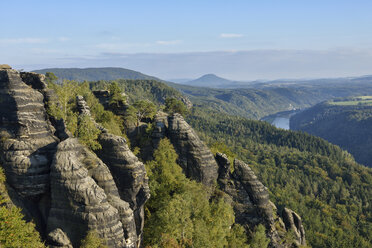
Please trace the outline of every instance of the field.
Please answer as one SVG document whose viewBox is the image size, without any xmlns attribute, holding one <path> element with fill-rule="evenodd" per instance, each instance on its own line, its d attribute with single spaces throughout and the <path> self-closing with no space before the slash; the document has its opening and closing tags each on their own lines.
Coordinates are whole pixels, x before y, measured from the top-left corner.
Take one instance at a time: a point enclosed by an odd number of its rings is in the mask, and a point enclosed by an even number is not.
<svg viewBox="0 0 372 248">
<path fill-rule="evenodd" d="M 327 102 L 331 105 L 346 106 L 360 105 L 367 106 L 372 106 L 372 96 L 357 96 L 359 97 L 346 98 L 346 99 L 334 100 Z"/>
</svg>

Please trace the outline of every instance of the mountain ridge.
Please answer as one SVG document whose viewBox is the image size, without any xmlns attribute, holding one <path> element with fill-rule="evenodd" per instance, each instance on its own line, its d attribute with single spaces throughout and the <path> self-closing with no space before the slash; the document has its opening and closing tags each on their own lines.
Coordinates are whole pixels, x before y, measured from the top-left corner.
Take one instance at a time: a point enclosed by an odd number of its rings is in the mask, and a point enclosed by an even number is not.
<svg viewBox="0 0 372 248">
<path fill-rule="evenodd" d="M 111 80 L 121 79 L 141 79 L 163 81 L 156 77 L 147 75 L 137 71 L 124 68 L 116 67 L 91 67 L 89 68 L 48 68 L 37 70 L 31 71 L 40 74 L 44 74 L 47 72 L 51 72 L 55 74 L 58 78 L 63 79 L 81 81 Z"/>
</svg>

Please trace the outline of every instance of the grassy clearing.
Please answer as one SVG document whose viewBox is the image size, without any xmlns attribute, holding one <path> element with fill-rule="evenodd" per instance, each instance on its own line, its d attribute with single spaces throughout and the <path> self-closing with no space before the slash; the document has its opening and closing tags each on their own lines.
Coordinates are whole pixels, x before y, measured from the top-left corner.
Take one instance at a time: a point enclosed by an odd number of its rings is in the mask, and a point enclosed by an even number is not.
<svg viewBox="0 0 372 248">
<path fill-rule="evenodd" d="M 357 97 L 349 98 L 337 100 L 333 100 L 328 102 L 330 105 L 345 106 L 363 105 L 364 106 L 372 106 L 372 96 L 359 96 Z"/>
</svg>

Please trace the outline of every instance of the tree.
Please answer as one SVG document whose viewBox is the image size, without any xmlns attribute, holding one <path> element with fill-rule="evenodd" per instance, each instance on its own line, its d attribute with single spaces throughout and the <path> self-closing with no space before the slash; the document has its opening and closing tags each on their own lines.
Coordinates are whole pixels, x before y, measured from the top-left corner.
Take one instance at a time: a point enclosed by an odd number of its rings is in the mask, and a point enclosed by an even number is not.
<svg viewBox="0 0 372 248">
<path fill-rule="evenodd" d="M 97 150 L 102 148 L 98 141 L 97 140 L 100 133 L 100 130 L 96 127 L 94 122 L 93 121 L 90 116 L 84 115 L 83 116 L 79 116 L 79 120 L 77 132 L 78 134 L 79 141 L 88 147 L 93 150 Z"/>
<path fill-rule="evenodd" d="M 27 222 L 22 218 L 24 217 L 21 212 L 21 209 L 13 206 L 7 206 L 8 199 L 5 184 L 5 176 L 1 167 L 0 168 L 0 230 L 0 247 L 8 248 L 19 247 L 41 248 L 46 246 L 41 242 L 39 233 L 35 229 L 35 225 L 31 222 Z"/>
<path fill-rule="evenodd" d="M 123 94 L 117 82 L 115 81 L 113 81 L 109 86 L 110 95 L 109 104 L 111 105 L 115 105 L 116 107 L 120 107 L 120 104 L 125 103 L 126 99 L 126 98 Z"/>
<path fill-rule="evenodd" d="M 265 227 L 261 224 L 257 226 L 256 229 L 255 233 L 254 233 L 250 243 L 250 247 L 253 248 L 265 248 L 269 246 L 270 240 L 266 235 L 265 231 Z"/>
<path fill-rule="evenodd" d="M 185 115 L 188 113 L 187 109 L 185 105 L 182 101 L 175 98 L 171 98 L 167 97 L 165 101 L 165 107 L 164 111 L 170 114 L 177 113 L 178 113 L 184 116 Z"/>
<path fill-rule="evenodd" d="M 105 246 L 104 244 L 104 240 L 100 239 L 95 231 L 89 231 L 86 236 L 81 242 L 80 248 L 107 248 L 106 244 Z"/>
<path fill-rule="evenodd" d="M 242 228 L 231 228 L 234 222 L 234 215 L 232 207 L 220 195 L 216 194 L 211 197 L 203 185 L 187 178 L 183 173 L 181 167 L 176 163 L 177 155 L 172 145 L 168 139 L 164 139 L 159 142 L 158 148 L 154 153 L 154 160 L 146 163 L 146 168 L 149 178 L 149 184 L 152 196 L 146 206 L 146 222 L 144 234 L 144 240 L 145 244 L 153 247 L 217 247 L 234 247 L 234 244 L 238 244 L 245 248 L 245 235 Z"/>
<path fill-rule="evenodd" d="M 53 83 L 55 83 L 58 79 L 58 77 L 52 72 L 46 72 L 45 76 L 45 80 L 48 84 Z"/>
<path fill-rule="evenodd" d="M 146 100 L 141 100 L 134 103 L 133 106 L 135 109 L 136 122 L 136 126 L 138 127 L 141 120 L 145 118 L 153 118 L 156 113 L 156 109 L 155 105 L 151 102 Z"/>
</svg>

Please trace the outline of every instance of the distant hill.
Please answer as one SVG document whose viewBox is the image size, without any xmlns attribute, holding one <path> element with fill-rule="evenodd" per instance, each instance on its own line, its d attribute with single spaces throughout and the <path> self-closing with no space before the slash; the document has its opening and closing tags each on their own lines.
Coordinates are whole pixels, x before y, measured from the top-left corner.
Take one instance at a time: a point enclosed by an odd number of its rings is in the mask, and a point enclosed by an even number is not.
<svg viewBox="0 0 372 248">
<path fill-rule="evenodd" d="M 140 79 L 155 80 L 162 81 L 155 77 L 147 75 L 141 73 L 136 71 L 123 68 L 109 67 L 105 67 L 103 68 L 49 68 L 38 70 L 32 71 L 37 73 L 44 74 L 47 72 L 53 72 L 58 78 L 63 79 L 81 81 L 114 80 L 119 79 Z"/>
<path fill-rule="evenodd" d="M 332 143 L 338 145 L 352 154 L 359 163 L 372 167 L 372 156 L 371 152 L 372 148 L 372 97 L 364 96 L 360 97 L 337 99 L 319 104 L 291 117 L 290 122 L 290 128 L 294 130 L 300 130 L 325 139 Z"/>
<path fill-rule="evenodd" d="M 207 74 L 197 79 L 185 82 L 183 82 L 183 84 L 188 85 L 202 87 L 222 88 L 226 87 L 233 82 L 233 81 L 219 77 L 214 74 Z"/>
</svg>

